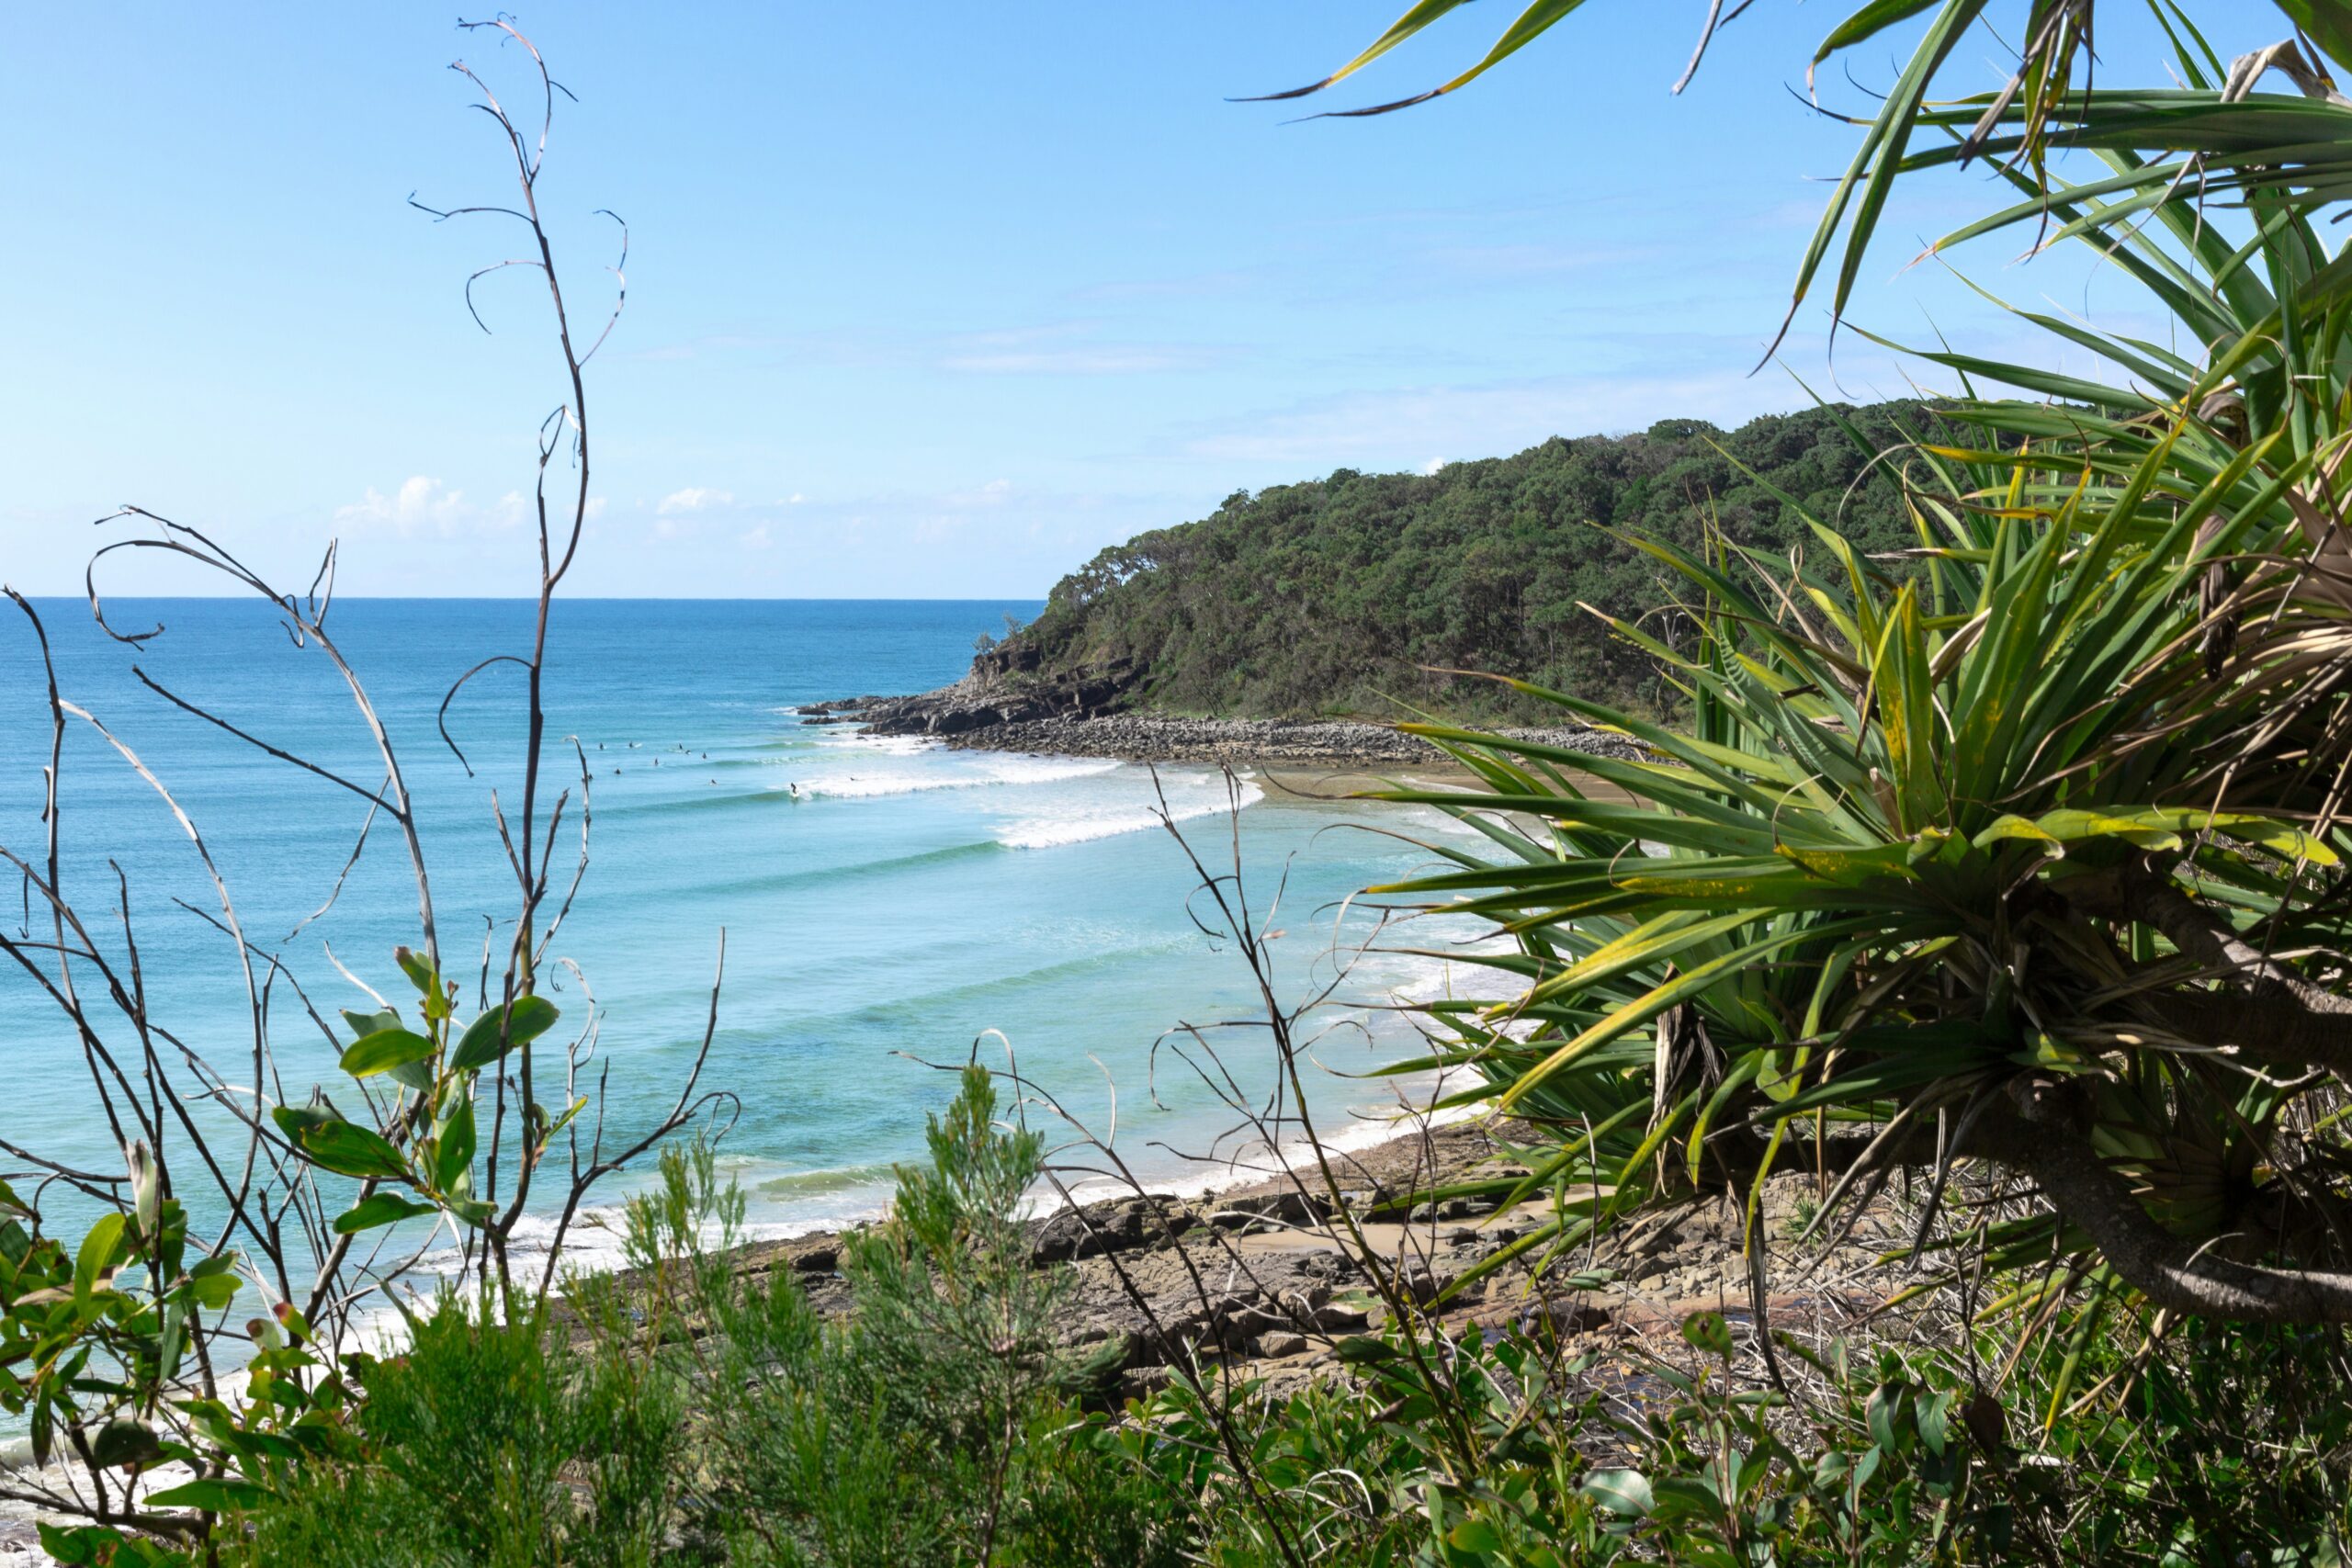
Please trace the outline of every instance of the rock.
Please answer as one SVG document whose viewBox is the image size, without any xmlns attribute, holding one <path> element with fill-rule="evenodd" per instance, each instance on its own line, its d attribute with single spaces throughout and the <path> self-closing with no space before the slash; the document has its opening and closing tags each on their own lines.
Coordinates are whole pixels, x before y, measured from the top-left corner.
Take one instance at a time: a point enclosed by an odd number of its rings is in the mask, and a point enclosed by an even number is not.
<svg viewBox="0 0 2352 1568">
<path fill-rule="evenodd" d="M 1433 744 L 1377 723 L 1269 719 L 1200 719 L 1131 711 L 1148 671 L 1125 658 L 1060 671 L 1045 671 L 1036 650 L 1013 646 L 981 652 L 963 680 L 932 692 L 899 697 L 862 696 L 805 705 L 798 710 L 804 724 L 860 723 L 869 734 L 935 736 L 956 746 L 988 750 L 1157 761 L 1290 761 L 1330 764 L 1435 762 L 1444 756 Z M 1610 756 L 1638 757 L 1646 753 L 1631 739 L 1582 728 L 1501 730 L 1501 734 Z"/>
<path fill-rule="evenodd" d="M 1039 1263 L 1061 1262 L 1165 1243 L 1199 1224 L 1199 1216 L 1172 1198 L 1157 1195 L 1140 1199 L 1109 1200 L 1057 1213 L 1038 1223 L 1033 1232 L 1033 1259 Z"/>
<path fill-rule="evenodd" d="M 840 1251 L 838 1238 L 828 1235 L 811 1238 L 786 1247 L 784 1255 L 797 1272 L 831 1272 L 837 1269 Z"/>
<path fill-rule="evenodd" d="M 867 733 L 877 735 L 926 735 L 944 738 L 1044 721 L 1098 718 L 1110 715 L 1124 700 L 1142 673 L 1131 660 L 1120 659 L 1062 672 L 1041 672 L 1035 649 L 1000 649 L 980 653 L 964 680 L 933 692 L 900 697 L 867 697 L 807 705 L 800 710 L 805 722 L 862 721 Z"/>
<path fill-rule="evenodd" d="M 1270 1220 L 1287 1224 L 1315 1224 L 1329 1216 L 1330 1205 L 1325 1198 L 1293 1190 L 1227 1199 L 1211 1216 L 1209 1222 L 1222 1228 L 1246 1228 L 1258 1220 Z"/>
<path fill-rule="evenodd" d="M 1279 1359 L 1305 1353 L 1308 1343 L 1305 1337 L 1295 1332 L 1283 1331 L 1265 1334 L 1259 1337 L 1255 1345 L 1255 1354 L 1263 1359 Z"/>
<path fill-rule="evenodd" d="M 1328 1334 L 1363 1333 L 1369 1325 L 1369 1316 L 1363 1309 L 1338 1304 L 1329 1304 L 1317 1309 L 1314 1315 L 1315 1327 L 1320 1332 Z"/>
<path fill-rule="evenodd" d="M 1311 1326 L 1315 1322 L 1316 1312 L 1330 1301 L 1331 1290 L 1328 1283 L 1318 1280 L 1302 1289 L 1295 1288 L 1282 1291 L 1275 1296 L 1275 1306 L 1295 1323 Z"/>
</svg>

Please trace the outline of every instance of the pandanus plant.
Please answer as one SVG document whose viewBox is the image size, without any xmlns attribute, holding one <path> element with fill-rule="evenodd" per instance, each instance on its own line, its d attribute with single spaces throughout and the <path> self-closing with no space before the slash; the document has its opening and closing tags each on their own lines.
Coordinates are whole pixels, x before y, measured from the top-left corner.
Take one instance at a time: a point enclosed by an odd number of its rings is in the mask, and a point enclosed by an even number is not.
<svg viewBox="0 0 2352 1568">
<path fill-rule="evenodd" d="M 2217 676 L 2203 674 L 2203 578 L 2214 564 L 2239 559 L 2278 489 L 2244 451 L 2186 498 L 2156 491 L 2179 441 L 2162 442 L 2120 488 L 2082 481 L 2045 518 L 2027 468 L 1988 496 L 1989 464 L 1929 450 L 1920 465 L 1961 484 L 1916 502 L 1923 544 L 1900 575 L 1862 560 L 1818 524 L 1821 566 L 1762 560 L 1726 543 L 1709 559 L 1645 545 L 1691 586 L 1702 637 L 1683 655 L 1623 625 L 1688 692 L 1689 722 L 1671 728 L 1523 683 L 1521 689 L 1642 743 L 1641 758 L 1617 761 L 1433 724 L 1408 725 L 1459 755 L 1481 787 L 1389 793 L 1464 814 L 1510 852 L 1384 889 L 1507 931 L 1515 950 L 1466 954 L 1522 982 L 1511 995 L 1440 1003 L 1456 1060 L 1476 1066 L 1497 1105 L 1557 1129 L 1562 1141 L 1527 1185 L 1557 1188 L 1560 1221 L 1519 1247 L 1566 1246 L 1627 1206 L 1711 1184 L 1741 1187 L 1753 1219 L 1764 1175 L 1812 1169 L 1859 1198 L 1903 1165 L 1928 1167 L 1931 1211 L 1955 1161 L 1990 1159 L 2032 1179 L 2051 1204 L 1974 1235 L 1998 1264 L 2069 1254 L 2171 1309 L 2285 1322 L 2352 1317 L 2352 1277 L 2330 1271 L 2343 1211 L 2326 1124 L 2336 1069 L 2351 1067 L 2352 1018 L 2327 992 L 2345 925 L 2336 827 L 2324 820 L 2335 767 L 2233 768 L 2248 713 L 2215 687 L 2263 703 L 2265 671 L 2294 659 L 2267 637 L 2243 637 Z"/>
<path fill-rule="evenodd" d="M 2003 92 L 1938 107 L 1926 89 L 1982 3 L 1869 6 L 1831 37 L 1824 56 L 1902 16 L 1936 12 L 1805 258 L 1800 295 L 1847 222 L 1839 307 L 1890 181 L 1928 166 L 1984 157 L 2023 194 L 1950 241 L 2031 223 L 2040 243 L 2082 240 L 2146 288 L 2179 324 L 2170 344 L 2020 312 L 2109 367 L 2109 380 L 1934 351 L 1964 390 L 1900 462 L 1919 543 L 1897 560 L 1860 560 L 1826 518 L 1809 557 L 1766 560 L 1725 539 L 1698 556 L 1637 540 L 1685 585 L 1701 637 L 1680 651 L 1622 625 L 1684 691 L 1687 720 L 1660 726 L 1562 694 L 1519 688 L 1640 743 L 1638 759 L 1616 761 L 1430 723 L 1405 726 L 1451 750 L 1477 777 L 1474 791 L 1390 791 L 1464 815 L 1503 851 L 1382 891 L 1493 923 L 1510 951 L 1469 954 L 1512 979 L 1500 996 L 1439 1004 L 1448 1059 L 1477 1067 L 1482 1097 L 1554 1131 L 1527 1190 L 1551 1187 L 1558 1218 L 1512 1253 L 1559 1252 L 1627 1208 L 1715 1182 L 1747 1191 L 1752 1244 L 1763 1175 L 1813 1169 L 1838 1199 L 1864 1199 L 1905 1166 L 1927 1172 L 1917 1247 L 1958 1246 L 1973 1265 L 2064 1261 L 2008 1297 L 2026 1305 L 2083 1282 L 2174 1312 L 2290 1324 L 2352 1321 L 2352 1155 L 2340 1134 L 2352 1064 L 2352 891 L 2342 809 L 2352 783 L 2352 570 L 2337 476 L 2352 442 L 2352 258 L 2330 247 L 2324 223 L 2352 174 L 2352 110 L 2324 72 L 2346 40 L 2328 26 L 2224 66 L 2177 6 L 2156 8 L 2178 45 L 2177 85 L 2155 92 L 2077 86 L 2070 77 L 2093 7 L 2035 4 L 2018 76 Z M 1986 1208 L 1938 1238 L 1937 1213 L 1959 1167 L 2025 1178 L 2042 1202 Z M 2040 404 L 1980 397 L 1988 381 L 2041 395 Z"/>
</svg>

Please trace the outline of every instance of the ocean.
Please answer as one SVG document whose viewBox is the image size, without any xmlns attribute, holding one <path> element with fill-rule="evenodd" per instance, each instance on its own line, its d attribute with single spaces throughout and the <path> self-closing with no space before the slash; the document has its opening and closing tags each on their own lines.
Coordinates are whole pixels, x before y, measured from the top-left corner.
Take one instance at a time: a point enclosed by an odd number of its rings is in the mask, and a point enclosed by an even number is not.
<svg viewBox="0 0 2352 1568">
<path fill-rule="evenodd" d="M 705 1084 L 740 1100 L 719 1148 L 748 1199 L 753 1234 L 782 1235 L 872 1215 L 887 1201 L 892 1164 L 922 1156 L 924 1115 L 954 1092 L 937 1064 L 1008 1058 L 1157 1185 L 1202 1184 L 1245 1148 L 1223 1094 L 1264 1095 L 1274 1066 L 1261 1032 L 1214 1027 L 1255 1015 L 1253 981 L 1157 812 L 1162 803 L 1214 872 L 1241 867 L 1246 896 L 1267 927 L 1284 998 L 1331 993 L 1309 1021 L 1317 1111 L 1332 1127 L 1394 1110 L 1395 1081 L 1371 1075 L 1420 1047 L 1397 1001 L 1446 985 L 1443 964 L 1396 953 L 1355 891 L 1431 863 L 1422 840 L 1450 830 L 1435 813 L 1299 796 L 1277 780 L 1204 768 L 965 751 L 800 723 L 798 705 L 841 695 L 927 690 L 962 673 L 978 636 L 1039 609 L 1019 602 L 559 601 L 548 647 L 547 779 L 574 796 L 556 840 L 560 889 L 577 853 L 582 758 L 593 816 L 588 868 L 547 976 L 567 1032 L 594 1013 L 613 1136 L 658 1118 L 703 1036 L 721 931 L 727 964 Z M 367 812 L 352 790 L 266 755 L 148 690 L 135 670 L 251 734 L 372 788 L 380 773 L 347 689 L 317 649 L 295 647 L 265 603 L 218 599 L 109 603 L 117 629 L 163 632 L 131 648 L 104 637 L 82 601 L 40 600 L 62 687 L 167 786 L 212 853 L 250 941 L 277 956 L 322 1014 L 373 1006 L 337 966 L 392 998 L 408 995 L 391 950 L 419 936 L 414 880 L 380 822 L 335 891 Z M 473 976 L 485 941 L 515 902 L 491 801 L 517 809 L 524 729 L 520 682 L 511 666 L 491 666 L 449 705 L 446 745 L 435 719 L 449 683 L 485 657 L 527 648 L 531 606 L 519 601 L 344 601 L 328 624 L 382 716 L 421 807 L 447 969 Z M 91 725 L 73 722 L 60 788 L 68 893 L 110 923 L 120 867 L 153 1014 L 239 1084 L 251 1077 L 251 1016 L 215 891 L 173 808 Z M 26 974 L 0 978 L 0 1033 L 11 1055 L 0 1137 L 90 1170 L 119 1170 L 122 1157 L 94 1107 L 80 1047 Z M 38 861 L 48 726 L 33 639 L 14 612 L 0 631 L 0 845 Z M 269 1022 L 283 1100 L 340 1083 L 335 1050 L 280 984 Z M 1213 1086 L 1183 1024 L 1207 1027 L 1233 1081 Z"/>
</svg>

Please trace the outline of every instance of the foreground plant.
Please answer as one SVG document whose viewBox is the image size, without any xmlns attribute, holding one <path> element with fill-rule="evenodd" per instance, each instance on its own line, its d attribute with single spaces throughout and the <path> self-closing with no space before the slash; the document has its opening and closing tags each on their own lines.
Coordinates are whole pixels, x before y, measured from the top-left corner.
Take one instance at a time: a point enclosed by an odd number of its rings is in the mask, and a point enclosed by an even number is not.
<svg viewBox="0 0 2352 1568">
<path fill-rule="evenodd" d="M 588 1081 L 595 1019 L 553 1037 L 559 1010 L 539 992 L 554 940 L 587 866 L 586 766 L 576 795 L 549 786 L 542 680 L 550 605 L 577 550 L 588 509 L 589 423 L 583 367 L 603 338 L 577 340 L 537 192 L 558 89 L 535 48 L 504 19 L 462 26 L 521 57 L 540 114 L 520 122 L 461 61 L 513 163 L 515 205 L 456 209 L 521 223 L 533 254 L 519 263 L 546 283 L 563 369 L 563 401 L 542 426 L 535 495 L 540 564 L 533 638 L 526 653 L 499 653 L 459 678 L 442 710 L 481 671 L 514 667 L 524 678 L 517 798 L 489 802 L 515 884 L 513 912 L 486 937 L 471 1000 L 448 972 L 419 810 L 394 737 L 332 630 L 334 547 L 306 592 L 280 591 L 202 532 L 134 506 L 119 515 L 147 531 L 104 547 L 91 564 L 91 606 L 104 632 L 133 649 L 164 633 L 118 626 L 99 581 L 108 558 L 130 549 L 192 565 L 264 600 L 300 656 L 322 659 L 349 691 L 373 777 L 303 754 L 301 739 L 257 734 L 133 666 L 141 683 L 173 706 L 353 797 L 359 816 L 355 843 L 319 910 L 274 945 L 252 933 L 196 819 L 115 728 L 61 692 L 40 615 L 12 590 L 47 674 L 46 791 L 37 849 L 0 848 L 24 888 L 25 921 L 0 931 L 0 954 L 78 1052 L 89 1077 L 85 1113 L 116 1130 L 126 1173 L 85 1169 L 37 1145 L 2 1144 L 21 1180 L 0 1190 L 0 1408 L 26 1422 L 35 1464 L 0 1477 L 0 1495 L 86 1526 L 47 1526 L 44 1540 L 68 1562 L 163 1550 L 156 1540 L 203 1542 L 220 1517 L 275 1495 L 301 1467 L 347 1454 L 356 1385 L 348 1371 L 369 1314 L 428 1252 L 455 1241 L 459 1272 L 501 1312 L 526 1320 L 544 1309 L 562 1235 L 598 1181 L 726 1100 L 696 1092 L 709 1027 L 673 1104 L 608 1135 L 601 1081 Z M 147 988 L 128 876 L 77 881 L 87 851 L 71 834 L 78 795 L 63 764 L 74 728 L 93 732 L 171 813 L 216 898 L 202 919 L 243 991 L 247 1033 L 233 1061 L 209 1057 Z M 330 908 L 380 828 L 394 834 L 414 884 L 416 943 L 390 956 L 414 992 L 407 1013 L 335 963 L 374 1004 L 345 1011 L 339 1031 L 305 987 L 292 942 Z M 537 1267 L 518 1263 L 511 1243 L 528 1210 L 555 1211 L 557 1244 Z M 315 1085 L 293 1045 L 315 1029 L 345 1077 Z M 579 853 L 558 880 L 557 836 L 578 821 Z"/>
<path fill-rule="evenodd" d="M 1480 818 L 1505 854 L 1388 890 L 1491 920 L 1512 942 L 1510 993 L 1440 1010 L 1498 1105 L 1548 1122 L 1559 1140 L 1529 1188 L 1558 1190 L 1557 1242 L 1643 1203 L 1724 1184 L 1749 1194 L 1750 1249 L 1763 1276 L 1754 1195 L 1772 1168 L 1811 1169 L 1830 1199 L 1866 1202 L 1900 1169 L 1921 1173 L 1914 1257 L 1944 1248 L 1959 1270 L 2006 1276 L 1992 1304 L 2033 1314 L 2066 1291 L 2120 1292 L 2164 1314 L 2300 1324 L 2352 1322 L 2342 1087 L 2352 1068 L 2342 869 L 2352 552 L 2336 476 L 2352 439 L 2352 272 L 2323 225 L 2352 145 L 2352 112 L 2301 40 L 2223 64 L 2177 6 L 2155 9 L 2178 45 L 2167 90 L 2077 84 L 2092 7 L 2034 6 L 2020 72 L 2006 91 L 1941 107 L 1925 96 L 1981 3 L 1859 11 L 1823 45 L 1824 58 L 1909 15 L 1933 14 L 1804 263 L 1801 294 L 1842 221 L 1852 225 L 1837 307 L 1892 183 L 1927 167 L 1985 155 L 2026 197 L 1962 229 L 1953 241 L 2034 222 L 2046 242 L 2083 241 L 2177 316 L 2177 347 L 2035 314 L 2026 319 L 2109 367 L 2110 382 L 1940 350 L 1925 355 L 1965 378 L 2032 389 L 2051 403 L 1949 399 L 1945 429 L 1901 453 L 1918 542 L 1899 559 L 1863 559 L 1826 516 L 1812 548 L 1783 559 L 1639 541 L 1679 576 L 1702 637 L 1679 650 L 1620 625 L 1686 692 L 1690 722 L 1667 728 L 1566 694 L 1521 690 L 1642 743 L 1645 761 L 1612 763 L 1441 726 L 1408 725 L 1455 750 L 1481 780 L 1469 794 L 1398 793 Z M 2298 11 L 2322 51 L 2341 49 L 2342 28 Z M 1551 6 L 1521 20 L 1530 36 L 1574 7 Z M 1967 1209 L 1943 1212 L 1964 1166 Z"/>
</svg>

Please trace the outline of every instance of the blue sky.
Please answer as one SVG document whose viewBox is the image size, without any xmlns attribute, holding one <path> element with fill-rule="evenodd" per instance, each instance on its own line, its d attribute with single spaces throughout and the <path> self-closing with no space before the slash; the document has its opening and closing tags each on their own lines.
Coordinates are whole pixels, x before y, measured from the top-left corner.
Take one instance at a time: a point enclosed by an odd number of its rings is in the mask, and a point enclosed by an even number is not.
<svg viewBox="0 0 2352 1568">
<path fill-rule="evenodd" d="M 1600 0 L 1471 90 L 1384 119 L 1285 124 L 1297 108 L 1223 101 L 1317 78 L 1379 32 L 1400 0 L 911 0 L 888 6 L 785 0 L 759 6 L 547 5 L 518 17 L 582 101 L 560 107 L 542 191 L 585 314 L 611 255 L 605 206 L 631 223 L 628 310 L 592 372 L 597 517 L 572 592 L 654 595 L 1034 597 L 1104 543 L 1203 513 L 1230 491 L 1351 468 L 1408 469 L 1686 414 L 1728 423 L 1805 400 L 1786 370 L 1747 374 L 1780 320 L 1799 252 L 1852 135 L 1792 96 L 1817 37 L 1850 6 L 1765 0 L 1727 32 L 1690 92 L 1670 98 L 1701 6 Z M 404 205 L 506 199 L 499 149 L 447 62 L 461 54 L 512 87 L 516 62 L 432 6 L 194 7 L 116 6 L 16 28 L 0 74 L 7 244 L 0 258 L 0 576 L 33 592 L 78 592 L 95 517 L 128 501 L 211 530 L 267 571 L 304 582 L 325 539 L 343 538 L 345 592 L 512 594 L 529 589 L 531 542 L 517 519 L 537 421 L 560 397 L 537 298 L 517 270 L 483 286 L 484 337 L 459 299 L 466 272 L 515 252 L 495 220 L 436 224 Z M 1886 222 L 1854 315 L 1891 335 L 2047 355 L 1937 267 L 1903 264 L 1989 195 L 1976 174 L 1908 193 Z M 1967 256 L 1971 276 L 2013 299 L 2149 327 L 2135 299 L 2093 288 L 2090 260 L 2061 254 L 2017 268 L 2007 241 Z M 1417 91 L 1476 57 L 1510 13 L 1476 5 L 1334 93 L 1342 105 Z M 1820 309 L 1805 307 L 1783 359 L 1815 387 L 1860 400 L 1904 392 L 1904 367 L 1851 337 L 1827 360 Z M 2246 2 L 2203 6 L 2225 51 L 2269 41 L 2277 13 Z M 2146 76 L 2152 58 L 2120 12 L 2104 70 Z M 200 579 L 118 577 L 120 588 L 205 592 Z M 1865 85 L 1893 76 L 1893 48 L 1852 62 Z M 1984 33 L 1973 55 L 1988 83 L 2006 67 Z M 1856 86 L 1826 79 L 1826 101 L 1866 107 Z"/>
</svg>

